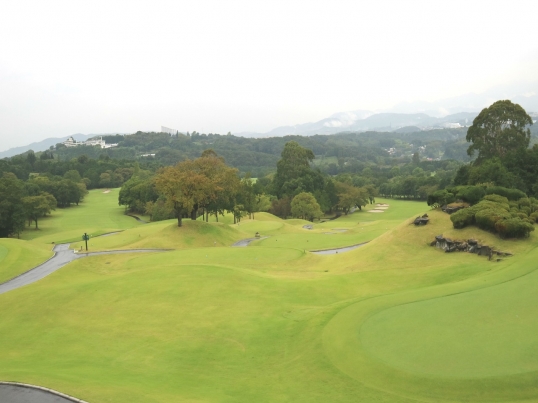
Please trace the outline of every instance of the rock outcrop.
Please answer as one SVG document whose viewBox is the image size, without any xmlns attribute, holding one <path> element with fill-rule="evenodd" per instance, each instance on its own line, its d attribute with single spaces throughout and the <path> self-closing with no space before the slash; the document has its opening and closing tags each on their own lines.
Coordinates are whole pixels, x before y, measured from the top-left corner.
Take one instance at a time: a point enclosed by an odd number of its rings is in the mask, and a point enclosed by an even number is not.
<svg viewBox="0 0 538 403">
<path fill-rule="evenodd" d="M 481 245 L 478 241 L 473 239 L 463 240 L 452 240 L 452 239 L 443 237 L 443 235 L 436 236 L 434 241 L 432 241 L 431 246 L 434 246 L 447 252 L 464 252 L 473 253 L 482 256 L 487 256 L 489 260 L 492 260 L 494 256 L 512 256 L 512 254 L 508 252 L 503 252 L 487 245 Z M 495 260 L 499 261 L 502 259 L 498 258 Z"/>
<path fill-rule="evenodd" d="M 420 216 L 415 219 L 413 223 L 417 226 L 425 225 L 429 222 L 429 218 L 427 214 L 422 215 L 424 216 Z"/>
</svg>

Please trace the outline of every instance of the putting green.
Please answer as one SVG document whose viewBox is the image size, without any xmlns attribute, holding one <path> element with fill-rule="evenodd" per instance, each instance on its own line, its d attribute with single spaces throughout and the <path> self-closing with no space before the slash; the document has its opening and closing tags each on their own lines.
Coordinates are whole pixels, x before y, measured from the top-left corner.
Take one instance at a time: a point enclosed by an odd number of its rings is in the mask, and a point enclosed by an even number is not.
<svg viewBox="0 0 538 403">
<path fill-rule="evenodd" d="M 324 348 L 335 365 L 348 374 L 374 387 L 409 397 L 438 400 L 505 401 L 534 398 L 538 392 L 538 297 L 536 290 L 538 283 L 537 259 L 538 252 L 536 248 L 517 261 L 499 263 L 500 268 L 489 274 L 459 282 L 366 300 L 346 307 L 333 318 L 324 331 Z"/>
</svg>

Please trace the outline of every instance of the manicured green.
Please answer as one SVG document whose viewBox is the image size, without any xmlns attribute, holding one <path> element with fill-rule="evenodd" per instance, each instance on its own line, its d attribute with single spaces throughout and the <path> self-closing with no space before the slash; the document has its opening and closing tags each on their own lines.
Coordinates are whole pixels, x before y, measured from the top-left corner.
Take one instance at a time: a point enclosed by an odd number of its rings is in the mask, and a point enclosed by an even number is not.
<svg viewBox="0 0 538 403">
<path fill-rule="evenodd" d="M 525 240 L 507 241 L 473 228 L 453 230 L 448 214 L 429 210 L 425 204 L 395 200 L 377 200 L 390 206 L 384 213 L 358 212 L 305 229 L 303 220 L 282 220 L 265 213 L 257 213 L 254 220 L 243 219 L 240 224 L 206 222 L 186 220 L 180 229 L 173 220 L 137 226 L 114 235 L 90 239 L 91 249 L 170 248 L 170 252 L 97 256 L 80 259 L 33 285 L 0 295 L 0 378 L 44 385 L 79 397 L 91 403 L 118 402 L 394 402 L 502 402 L 531 401 L 538 395 L 537 302 L 538 275 L 533 271 L 538 257 L 535 233 Z M 484 257 L 462 253 L 447 254 L 428 245 L 436 234 L 454 238 L 473 238 L 516 255 L 491 263 Z M 372 241 L 363 247 L 339 255 L 319 256 L 307 251 L 354 244 L 365 240 Z M 266 237 L 244 248 L 228 247 L 237 240 L 254 236 L 255 231 Z M 424 227 L 412 226 L 412 219 L 428 211 L 431 223 Z"/>
<path fill-rule="evenodd" d="M 107 194 L 101 189 L 91 190 L 80 205 L 66 208 L 58 208 L 49 216 L 42 218 L 39 222 L 39 231 L 29 227 L 21 233 L 21 238 L 46 243 L 57 243 L 70 242 L 79 240 L 84 232 L 94 236 L 113 231 L 136 227 L 143 225 L 131 217 L 125 215 L 125 208 L 118 205 L 118 197 L 119 189 L 111 189 Z"/>
</svg>

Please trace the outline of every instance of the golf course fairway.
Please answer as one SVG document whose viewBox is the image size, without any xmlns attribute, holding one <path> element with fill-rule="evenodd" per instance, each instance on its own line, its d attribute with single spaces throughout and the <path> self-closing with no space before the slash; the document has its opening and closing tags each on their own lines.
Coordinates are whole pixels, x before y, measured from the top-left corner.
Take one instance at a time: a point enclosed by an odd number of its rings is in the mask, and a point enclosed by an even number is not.
<svg viewBox="0 0 538 403">
<path fill-rule="evenodd" d="M 503 240 L 475 228 L 453 230 L 448 214 L 430 210 L 424 203 L 378 199 L 389 206 L 383 213 L 369 213 L 375 205 L 325 223 L 283 220 L 262 212 L 235 225 L 229 216 L 208 222 L 186 220 L 180 229 L 174 220 L 145 224 L 123 215 L 123 211 L 102 192 L 93 191 L 80 206 L 55 212 L 41 223 L 42 230 L 23 232 L 25 240 L 0 240 L 0 264 L 21 260 L 21 268 L 0 269 L 0 276 L 23 271 L 51 257 L 51 243 L 72 238 L 71 249 L 80 250 L 79 234 L 122 231 L 106 237 L 91 237 L 89 250 L 174 249 L 159 253 L 129 253 L 86 257 L 72 262 L 38 282 L 0 295 L 0 380 L 41 385 L 93 403 L 128 402 L 138 403 L 191 402 L 534 402 L 538 400 L 538 246 L 535 233 L 525 240 Z M 473 238 L 515 255 L 497 262 L 469 253 L 445 253 L 428 245 L 439 234 L 458 239 Z M 368 241 L 364 246 L 341 254 L 317 255 L 309 251 L 342 247 Z M 256 232 L 267 237 L 242 248 L 230 247 L 236 241 L 253 237 Z M 411 225 L 415 216 L 428 212 L 431 223 L 422 227 Z M 29 248 L 39 251 L 31 259 L 23 252 Z M 93 219 L 81 216 L 92 211 Z"/>
</svg>

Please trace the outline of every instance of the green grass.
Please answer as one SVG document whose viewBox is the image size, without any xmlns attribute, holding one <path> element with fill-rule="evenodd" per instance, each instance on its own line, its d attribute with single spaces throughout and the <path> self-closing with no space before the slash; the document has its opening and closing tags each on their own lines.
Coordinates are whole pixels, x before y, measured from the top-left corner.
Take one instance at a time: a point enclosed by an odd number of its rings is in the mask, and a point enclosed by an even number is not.
<svg viewBox="0 0 538 403">
<path fill-rule="evenodd" d="M 21 239 L 33 240 L 43 243 L 61 243 L 79 240 L 84 232 L 96 236 L 104 233 L 136 227 L 143 225 L 131 217 L 124 215 L 124 207 L 118 206 L 118 199 L 119 189 L 111 189 L 109 193 L 104 193 L 101 189 L 91 190 L 80 205 L 56 210 L 49 216 L 42 218 L 39 222 L 39 231 L 29 227 L 21 233 Z"/>
<path fill-rule="evenodd" d="M 98 256 L 80 259 L 33 285 L 0 295 L 0 379 L 40 384 L 71 394 L 93 403 L 110 402 L 393 402 L 531 402 L 538 394 L 538 348 L 534 338 L 538 330 L 538 303 L 535 291 L 538 285 L 536 235 L 522 241 L 505 241 L 476 229 L 452 230 L 449 216 L 419 203 L 394 200 L 377 200 L 391 205 L 385 213 L 357 212 L 326 223 L 314 223 L 314 230 L 304 230 L 302 220 L 281 220 L 266 213 L 256 214 L 254 220 L 243 219 L 238 226 L 227 216 L 220 223 L 185 220 L 181 229 L 173 220 L 137 226 L 135 221 L 120 234 L 90 240 L 91 249 L 172 248 L 171 252 Z M 453 238 L 473 238 L 516 254 L 497 263 L 466 253 L 447 254 L 427 245 L 440 233 Z M 368 245 L 340 255 L 320 256 L 304 251 L 358 243 L 370 239 Z M 229 248 L 236 240 L 253 236 L 256 231 L 267 237 L 245 248 Z M 96 209 L 93 203 L 100 203 L 104 214 L 114 214 L 118 207 L 100 202 L 99 193 L 85 205 L 86 211 Z M 67 235 L 50 219 L 50 232 L 41 242 Z M 412 219 L 427 211 L 432 219 L 426 227 L 414 227 Z M 95 222 L 95 232 L 104 231 L 106 221 Z M 0 263 L 10 256 L 0 250 Z"/>
<path fill-rule="evenodd" d="M 51 245 L 45 245 L 34 242 L 27 242 L 17 239 L 12 239 L 0 238 L 0 284 L 40 264 L 44 261 L 53 256 Z"/>
</svg>

